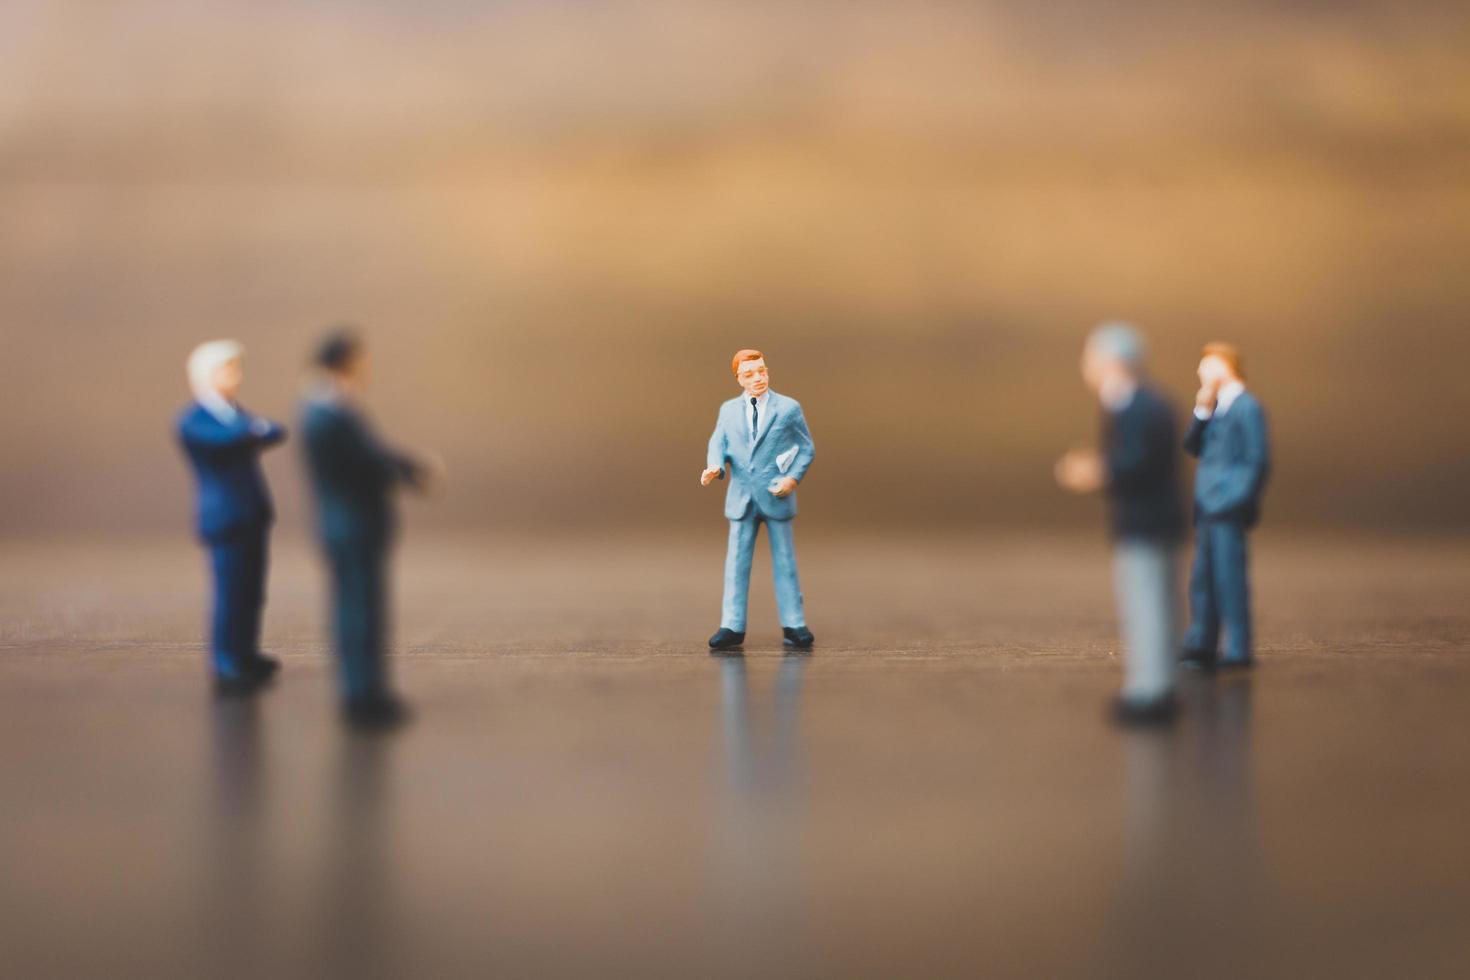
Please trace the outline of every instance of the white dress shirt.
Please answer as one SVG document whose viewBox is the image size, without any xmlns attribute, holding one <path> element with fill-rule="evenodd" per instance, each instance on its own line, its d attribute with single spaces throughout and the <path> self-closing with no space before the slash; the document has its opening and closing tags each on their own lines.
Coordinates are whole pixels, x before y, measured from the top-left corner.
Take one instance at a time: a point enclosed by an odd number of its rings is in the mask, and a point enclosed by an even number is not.
<svg viewBox="0 0 1470 980">
<path fill-rule="evenodd" d="M 1102 405 L 1106 410 L 1115 414 L 1122 412 L 1131 404 L 1138 389 L 1138 384 L 1130 378 L 1111 379 L 1103 384 L 1099 391 L 1099 399 Z"/>
<path fill-rule="evenodd" d="M 1224 415 L 1239 396 L 1245 389 L 1243 382 L 1236 380 L 1223 385 L 1218 392 L 1214 412 L 1198 406 L 1195 409 L 1195 417 L 1203 421 L 1208 421 L 1214 415 Z"/>
<path fill-rule="evenodd" d="M 755 431 L 752 425 L 753 420 L 752 416 L 753 408 L 759 411 L 757 422 L 763 431 L 769 420 L 769 389 L 767 392 L 757 398 L 753 407 L 750 395 L 743 395 L 742 399 L 744 407 L 746 426 L 746 432 L 753 444 L 759 433 Z"/>
<path fill-rule="evenodd" d="M 221 423 L 225 425 L 230 425 L 234 423 L 239 413 L 235 405 L 221 396 L 213 392 L 201 392 L 196 395 L 196 399 L 201 406 Z"/>
</svg>

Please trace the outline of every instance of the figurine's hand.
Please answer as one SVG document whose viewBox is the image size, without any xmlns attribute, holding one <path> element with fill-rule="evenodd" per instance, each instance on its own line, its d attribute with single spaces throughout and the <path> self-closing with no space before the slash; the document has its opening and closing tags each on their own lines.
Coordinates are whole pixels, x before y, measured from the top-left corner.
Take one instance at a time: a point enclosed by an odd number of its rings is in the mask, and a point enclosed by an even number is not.
<svg viewBox="0 0 1470 980">
<path fill-rule="evenodd" d="M 1218 385 L 1211 384 L 1200 387 L 1196 397 L 1196 408 L 1213 414 L 1216 405 L 1218 394 Z"/>
<path fill-rule="evenodd" d="M 448 480 L 448 473 L 447 466 L 442 456 L 436 452 L 429 451 L 421 454 L 419 458 L 420 470 L 419 486 L 420 492 L 426 495 L 436 495 L 442 492 L 446 488 Z"/>
<path fill-rule="evenodd" d="M 722 476 L 723 469 L 704 469 L 700 477 L 701 486 L 707 486 L 715 480 Z"/>
<path fill-rule="evenodd" d="M 1106 481 L 1105 467 L 1102 459 L 1094 449 L 1073 449 L 1064 455 L 1057 463 L 1054 470 L 1056 480 L 1061 487 L 1074 493 L 1082 494 L 1094 492 L 1102 488 Z"/>
<path fill-rule="evenodd" d="M 797 481 L 790 477 L 782 477 L 776 481 L 770 492 L 777 497 L 785 497 L 797 489 Z"/>
</svg>

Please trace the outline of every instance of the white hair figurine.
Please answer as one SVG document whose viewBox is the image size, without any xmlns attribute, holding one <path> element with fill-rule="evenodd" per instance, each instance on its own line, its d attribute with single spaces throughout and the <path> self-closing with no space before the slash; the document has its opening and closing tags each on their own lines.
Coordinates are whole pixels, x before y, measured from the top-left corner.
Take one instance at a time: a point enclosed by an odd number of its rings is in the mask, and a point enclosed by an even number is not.
<svg viewBox="0 0 1470 980">
<path fill-rule="evenodd" d="M 196 399 L 213 414 L 223 419 L 234 417 L 236 410 L 216 389 L 214 379 L 219 368 L 241 358 L 244 352 L 243 345 L 233 340 L 217 340 L 201 344 L 192 351 L 187 361 L 186 368 L 189 385 Z"/>
</svg>

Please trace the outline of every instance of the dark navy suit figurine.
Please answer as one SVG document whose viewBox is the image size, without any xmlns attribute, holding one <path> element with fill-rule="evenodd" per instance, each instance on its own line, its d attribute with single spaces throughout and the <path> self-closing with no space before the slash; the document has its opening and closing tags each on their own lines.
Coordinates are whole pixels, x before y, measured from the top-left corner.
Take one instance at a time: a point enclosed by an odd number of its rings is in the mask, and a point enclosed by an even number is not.
<svg viewBox="0 0 1470 980">
<path fill-rule="evenodd" d="M 1270 473 L 1270 453 L 1266 417 L 1260 404 L 1245 387 L 1237 349 L 1224 343 L 1205 346 L 1199 368 L 1201 384 L 1193 423 L 1184 441 L 1185 450 L 1199 459 L 1195 483 L 1194 510 L 1196 546 L 1190 584 L 1191 623 L 1184 642 L 1183 665 L 1196 669 L 1247 668 L 1253 663 L 1252 622 L 1248 573 L 1247 533 L 1258 522 L 1262 495 Z"/>
<path fill-rule="evenodd" d="M 1096 394 L 1103 410 L 1101 451 L 1072 450 L 1057 463 L 1056 476 L 1063 488 L 1079 493 L 1105 491 L 1110 501 L 1115 586 L 1125 651 L 1123 688 L 1113 703 L 1113 718 L 1128 726 L 1171 722 L 1177 710 L 1174 679 L 1177 636 L 1176 585 L 1176 550 L 1185 525 L 1179 492 L 1177 427 L 1170 404 L 1146 382 L 1144 339 L 1132 325 L 1115 321 L 1099 325 L 1088 337 L 1082 364 L 1083 378 Z"/>
<path fill-rule="evenodd" d="M 234 402 L 242 380 L 242 346 L 232 341 L 216 341 L 199 346 L 188 359 L 188 375 L 196 400 L 181 413 L 177 433 L 198 481 L 197 532 L 210 553 L 214 583 L 214 599 L 210 637 L 211 657 L 217 691 L 227 694 L 247 694 L 272 679 L 280 664 L 260 652 L 259 643 L 268 559 L 268 535 L 275 514 L 259 461 L 260 451 L 283 441 L 287 435 L 280 425 L 251 415 Z"/>
<path fill-rule="evenodd" d="M 331 577 L 332 626 L 346 720 L 361 727 L 389 727 L 407 719 L 407 708 L 390 690 L 386 671 L 388 558 L 396 530 L 392 495 L 399 484 L 422 490 L 429 474 L 426 466 L 379 443 L 353 401 L 365 373 L 365 352 L 356 336 L 342 331 L 327 338 L 316 353 L 315 362 L 324 375 L 322 386 L 306 399 L 300 424 L 315 505 L 317 528 Z"/>
</svg>

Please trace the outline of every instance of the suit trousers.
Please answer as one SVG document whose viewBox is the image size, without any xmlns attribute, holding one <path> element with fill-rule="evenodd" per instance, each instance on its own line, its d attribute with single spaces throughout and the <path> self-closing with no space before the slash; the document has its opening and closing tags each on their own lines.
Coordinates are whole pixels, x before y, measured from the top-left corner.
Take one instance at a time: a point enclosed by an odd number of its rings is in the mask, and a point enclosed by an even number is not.
<svg viewBox="0 0 1470 980">
<path fill-rule="evenodd" d="M 1185 646 L 1191 649 L 1222 653 L 1222 659 L 1233 662 L 1249 660 L 1252 655 L 1252 631 L 1248 577 L 1247 529 L 1239 522 L 1221 520 L 1199 520 L 1195 529 L 1195 550 L 1189 589 L 1191 612 L 1191 624 L 1185 638 Z M 1220 635 L 1223 627 L 1225 648 L 1220 651 Z"/>
<path fill-rule="evenodd" d="M 775 591 L 781 626 L 794 628 L 806 625 L 795 554 L 793 533 L 790 520 L 770 520 L 752 506 L 744 518 L 731 521 L 725 568 L 721 626 L 736 632 L 744 632 L 746 628 L 749 585 L 755 544 L 761 524 L 767 525 L 770 541 Z"/>
<path fill-rule="evenodd" d="M 208 541 L 214 582 L 214 593 L 210 635 L 212 665 L 217 676 L 236 680 L 243 676 L 247 663 L 259 653 L 260 625 L 265 598 L 269 528 L 265 525 L 256 525 L 236 530 L 229 535 Z"/>
<path fill-rule="evenodd" d="M 1114 574 L 1119 618 L 1125 649 L 1125 677 L 1123 692 L 1124 697 L 1144 699 L 1160 696 L 1173 689 L 1177 619 L 1175 603 L 1176 575 L 1173 543 L 1141 538 L 1123 538 L 1114 547 Z"/>
<path fill-rule="evenodd" d="M 387 694 L 385 654 L 386 638 L 386 604 L 387 546 L 378 543 L 350 540 L 327 542 L 326 548 L 331 577 L 332 626 L 342 695 L 346 701 L 370 700 Z"/>
</svg>

